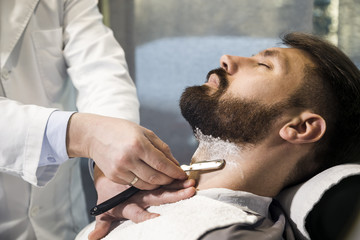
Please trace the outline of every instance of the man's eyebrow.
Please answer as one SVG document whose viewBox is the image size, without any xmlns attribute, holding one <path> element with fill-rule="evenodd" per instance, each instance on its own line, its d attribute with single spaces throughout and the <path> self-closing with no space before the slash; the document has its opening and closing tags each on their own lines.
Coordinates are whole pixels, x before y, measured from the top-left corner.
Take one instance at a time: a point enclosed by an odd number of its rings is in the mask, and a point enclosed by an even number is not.
<svg viewBox="0 0 360 240">
<path fill-rule="evenodd" d="M 280 52 L 277 50 L 273 49 L 269 49 L 261 52 L 259 53 L 265 57 L 272 57 L 279 56 Z"/>
<path fill-rule="evenodd" d="M 290 65 L 289 67 L 288 57 L 280 53 L 280 51 L 276 49 L 268 49 L 259 53 L 261 56 L 265 57 L 269 57 L 276 58 L 278 63 L 279 63 L 282 69 L 286 73 L 288 72 Z"/>
</svg>

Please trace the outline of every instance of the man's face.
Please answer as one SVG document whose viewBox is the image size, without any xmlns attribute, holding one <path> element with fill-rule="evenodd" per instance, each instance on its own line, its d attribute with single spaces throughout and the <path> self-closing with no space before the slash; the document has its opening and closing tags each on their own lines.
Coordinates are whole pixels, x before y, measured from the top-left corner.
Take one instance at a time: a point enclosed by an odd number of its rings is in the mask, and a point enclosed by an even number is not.
<svg viewBox="0 0 360 240">
<path fill-rule="evenodd" d="M 271 48 L 249 58 L 225 55 L 220 60 L 221 68 L 209 72 L 206 83 L 201 86 L 190 87 L 185 90 L 181 98 L 180 103 L 181 110 L 183 115 L 193 128 L 199 128 L 203 134 L 209 135 L 234 142 L 239 143 L 256 143 L 264 138 L 270 130 L 273 123 L 284 110 L 290 107 L 288 102 L 289 98 L 301 85 L 304 74 L 304 70 L 305 64 L 312 64 L 300 50 L 289 48 Z"/>
</svg>

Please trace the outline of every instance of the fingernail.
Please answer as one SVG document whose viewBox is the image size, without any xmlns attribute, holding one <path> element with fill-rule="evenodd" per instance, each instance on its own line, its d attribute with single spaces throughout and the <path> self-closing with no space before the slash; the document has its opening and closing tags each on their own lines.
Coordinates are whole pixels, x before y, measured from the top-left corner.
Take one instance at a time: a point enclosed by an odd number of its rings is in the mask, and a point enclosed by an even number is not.
<svg viewBox="0 0 360 240">
<path fill-rule="evenodd" d="M 185 194 L 187 197 L 192 197 L 196 192 L 196 191 L 195 187 L 190 187 L 185 189 L 184 188 Z"/>
<path fill-rule="evenodd" d="M 151 215 L 149 219 L 151 219 L 156 218 L 160 216 L 160 214 L 154 214 L 156 213 L 152 214 Z"/>
<path fill-rule="evenodd" d="M 195 181 L 192 179 L 186 179 L 188 180 L 184 181 L 184 187 L 190 187 L 195 185 Z"/>
</svg>

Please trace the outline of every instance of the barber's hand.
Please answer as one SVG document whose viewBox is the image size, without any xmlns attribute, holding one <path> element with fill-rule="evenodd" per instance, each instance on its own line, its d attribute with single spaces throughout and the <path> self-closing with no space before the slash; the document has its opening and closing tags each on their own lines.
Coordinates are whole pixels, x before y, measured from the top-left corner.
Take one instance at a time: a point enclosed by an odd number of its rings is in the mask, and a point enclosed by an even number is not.
<svg viewBox="0 0 360 240">
<path fill-rule="evenodd" d="M 162 204 L 179 201 L 190 197 L 195 194 L 195 187 L 194 189 L 195 181 L 192 179 L 184 181 L 176 181 L 171 184 L 158 189 L 147 191 L 140 191 L 125 202 L 106 212 L 96 217 L 96 222 L 95 229 L 90 233 L 89 238 L 91 240 L 100 239 L 106 236 L 112 228 L 112 224 L 125 219 L 129 219 L 136 223 L 138 223 L 159 216 L 159 214 L 151 213 L 145 210 L 150 206 L 156 206 Z M 95 185 L 98 195 L 98 204 L 99 204 L 130 187 L 128 186 L 121 185 L 113 182 L 104 176 L 100 170 L 95 167 L 94 176 Z"/>
<path fill-rule="evenodd" d="M 179 166 L 177 162 L 172 155 L 169 147 L 156 136 L 153 132 L 134 123 L 123 119 L 107 117 L 92 114 L 74 113 L 69 122 L 67 138 L 67 148 L 69 157 L 87 157 L 93 159 L 105 175 L 108 178 L 114 182 L 127 185 L 131 183 L 136 187 L 140 189 L 154 189 L 161 185 L 165 185 L 170 183 L 175 179 L 183 180 L 187 178 L 186 174 Z"/>
</svg>

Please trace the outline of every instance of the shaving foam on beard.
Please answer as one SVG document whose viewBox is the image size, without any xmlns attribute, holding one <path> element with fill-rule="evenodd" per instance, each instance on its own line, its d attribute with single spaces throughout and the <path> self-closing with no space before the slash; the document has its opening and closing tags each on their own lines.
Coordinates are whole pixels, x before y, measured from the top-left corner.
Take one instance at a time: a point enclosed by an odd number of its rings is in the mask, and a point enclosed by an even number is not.
<svg viewBox="0 0 360 240">
<path fill-rule="evenodd" d="M 220 139 L 221 138 L 216 138 L 210 135 L 204 135 L 200 129 L 196 128 L 195 132 L 195 136 L 199 143 L 199 145 L 196 152 L 201 154 L 201 159 L 213 160 L 216 159 L 225 159 L 227 165 L 238 165 L 237 161 L 232 161 L 233 157 L 239 156 L 241 148 L 234 143 Z"/>
</svg>

